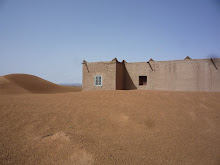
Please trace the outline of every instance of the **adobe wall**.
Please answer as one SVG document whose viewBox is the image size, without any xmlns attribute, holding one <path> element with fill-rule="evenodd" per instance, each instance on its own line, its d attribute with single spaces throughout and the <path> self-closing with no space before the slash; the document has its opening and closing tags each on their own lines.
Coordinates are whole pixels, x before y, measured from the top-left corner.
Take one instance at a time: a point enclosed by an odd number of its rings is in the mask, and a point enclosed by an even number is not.
<svg viewBox="0 0 220 165">
<path fill-rule="evenodd" d="M 152 76 L 152 72 L 150 67 L 148 63 L 146 62 L 137 62 L 135 63 L 125 63 L 125 89 L 128 90 L 145 89 L 152 89 L 152 85 L 153 81 Z M 139 86 L 139 76 L 147 76 L 147 85 L 141 86 Z"/>
<path fill-rule="evenodd" d="M 83 91 L 94 90 L 115 90 L 116 88 L 116 62 L 112 62 L 90 62 L 82 65 L 83 69 L 83 73 L 82 88 Z M 95 86 L 95 76 L 102 76 L 102 86 Z"/>
<path fill-rule="evenodd" d="M 125 68 L 124 63 L 121 63 L 117 62 L 116 65 L 116 88 L 117 90 L 121 90 L 125 89 L 124 85 L 125 81 L 123 80 L 125 79 L 124 76 L 125 78 L 124 74 Z"/>
<path fill-rule="evenodd" d="M 125 82 L 126 80 L 125 87 L 127 89 L 142 89 L 163 90 L 186 91 L 220 91 L 220 59 L 213 59 L 213 60 L 218 69 L 215 68 L 210 59 L 185 60 L 173 61 L 162 61 L 150 62 L 153 69 L 152 71 L 148 63 L 144 62 L 130 63 L 125 63 L 125 73 L 127 73 L 127 76 L 125 76 Z M 139 86 L 139 76 L 147 76 L 147 86 Z"/>
</svg>

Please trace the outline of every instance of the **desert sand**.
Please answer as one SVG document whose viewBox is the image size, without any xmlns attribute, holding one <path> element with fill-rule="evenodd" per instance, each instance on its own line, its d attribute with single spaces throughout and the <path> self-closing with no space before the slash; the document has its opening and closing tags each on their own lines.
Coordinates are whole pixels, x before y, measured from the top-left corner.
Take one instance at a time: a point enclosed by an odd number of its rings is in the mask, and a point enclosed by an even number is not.
<svg viewBox="0 0 220 165">
<path fill-rule="evenodd" d="M 172 164 L 179 165 L 220 165 L 220 93 L 202 92 L 180 92 L 158 91 L 103 91 L 75 92 L 55 86 L 44 80 L 41 81 L 49 86 L 37 84 L 35 77 L 24 79 L 26 75 L 22 78 L 8 75 L 0 78 L 0 164 L 33 165 L 76 165 L 89 165 L 93 164 L 108 165 L 116 164 L 137 165 L 163 164 L 168 165 Z M 45 90 L 41 89 L 45 86 Z M 39 90 L 39 85 L 42 86 Z M 27 81 L 35 84 L 28 83 Z"/>
<path fill-rule="evenodd" d="M 0 76 L 0 94 L 19 94 L 38 93 L 47 93 L 45 94 L 52 93 L 59 93 L 74 92 L 81 91 L 81 87 L 64 86 L 58 85 L 33 75 L 23 74 L 8 74 L 10 75 Z"/>
</svg>

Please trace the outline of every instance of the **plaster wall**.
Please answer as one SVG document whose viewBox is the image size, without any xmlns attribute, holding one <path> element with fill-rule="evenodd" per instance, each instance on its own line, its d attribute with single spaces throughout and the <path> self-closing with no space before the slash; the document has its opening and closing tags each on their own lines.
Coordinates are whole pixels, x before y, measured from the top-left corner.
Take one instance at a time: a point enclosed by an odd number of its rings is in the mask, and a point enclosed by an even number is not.
<svg viewBox="0 0 220 165">
<path fill-rule="evenodd" d="M 130 63 L 125 63 L 125 73 L 127 73 L 125 76 L 125 89 L 139 89 L 162 90 L 185 91 L 220 91 L 220 59 L 212 59 L 219 70 L 216 69 L 210 59 L 199 59 L 197 60 L 190 60 L 168 61 L 164 61 L 150 62 L 153 69 L 152 71 L 148 63 L 144 62 Z M 139 76 L 147 76 L 147 85 L 139 86 Z"/>
<path fill-rule="evenodd" d="M 125 83 L 125 77 L 124 73 L 125 75 L 124 71 L 125 73 L 125 68 L 124 63 L 118 63 L 117 61 L 116 66 L 116 88 L 117 90 L 121 90 L 125 89 L 124 85 Z"/>
<path fill-rule="evenodd" d="M 82 89 L 83 91 L 94 90 L 116 90 L 116 62 L 88 62 L 90 63 L 83 64 L 83 72 Z M 95 86 L 95 76 L 102 76 L 102 86 Z"/>
<path fill-rule="evenodd" d="M 125 63 L 125 89 L 129 90 L 144 89 L 151 89 L 152 87 L 152 72 L 150 67 L 148 63 L 146 62 L 137 62 L 135 63 Z M 139 86 L 139 76 L 147 76 L 147 85 L 145 85 Z"/>
</svg>

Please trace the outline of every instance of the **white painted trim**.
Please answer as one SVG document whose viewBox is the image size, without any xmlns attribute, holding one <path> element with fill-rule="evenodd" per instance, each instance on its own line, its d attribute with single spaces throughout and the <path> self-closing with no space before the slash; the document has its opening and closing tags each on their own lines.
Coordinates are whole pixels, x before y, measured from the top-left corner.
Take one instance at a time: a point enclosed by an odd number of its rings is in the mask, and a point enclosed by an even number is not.
<svg viewBox="0 0 220 165">
<path fill-rule="evenodd" d="M 95 78 L 94 85 L 97 86 L 102 86 L 102 76 L 98 75 L 99 76 L 95 76 Z M 101 85 L 96 85 L 96 77 L 101 77 Z"/>
</svg>

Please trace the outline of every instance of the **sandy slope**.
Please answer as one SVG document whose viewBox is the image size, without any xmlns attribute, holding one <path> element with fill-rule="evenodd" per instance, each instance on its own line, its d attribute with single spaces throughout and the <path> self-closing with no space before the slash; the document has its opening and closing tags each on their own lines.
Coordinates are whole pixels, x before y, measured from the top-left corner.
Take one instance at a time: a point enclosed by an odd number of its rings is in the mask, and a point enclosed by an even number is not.
<svg viewBox="0 0 220 165">
<path fill-rule="evenodd" d="M 216 165 L 220 164 L 220 93 L 147 91 L 98 91 L 94 92 L 77 92 L 61 94 L 36 94 L 14 95 L 0 95 L 0 164 L 34 164 L 38 165 L 61 164 L 66 165 L 83 164 L 87 165 L 92 164 L 126 164 L 137 165 L 153 164 L 204 165 Z"/>
<path fill-rule="evenodd" d="M 9 80 L 2 76 L 0 76 L 0 94 L 25 94 L 30 93 L 29 91 L 19 86 L 15 83 Z"/>
<path fill-rule="evenodd" d="M 72 87 L 62 86 L 52 83 L 48 81 L 32 75 L 24 74 L 8 74 L 10 75 L 1 76 L 0 79 L 0 94 L 18 94 L 37 93 L 59 93 L 72 92 L 81 91 L 81 88 L 79 87 Z"/>
</svg>

